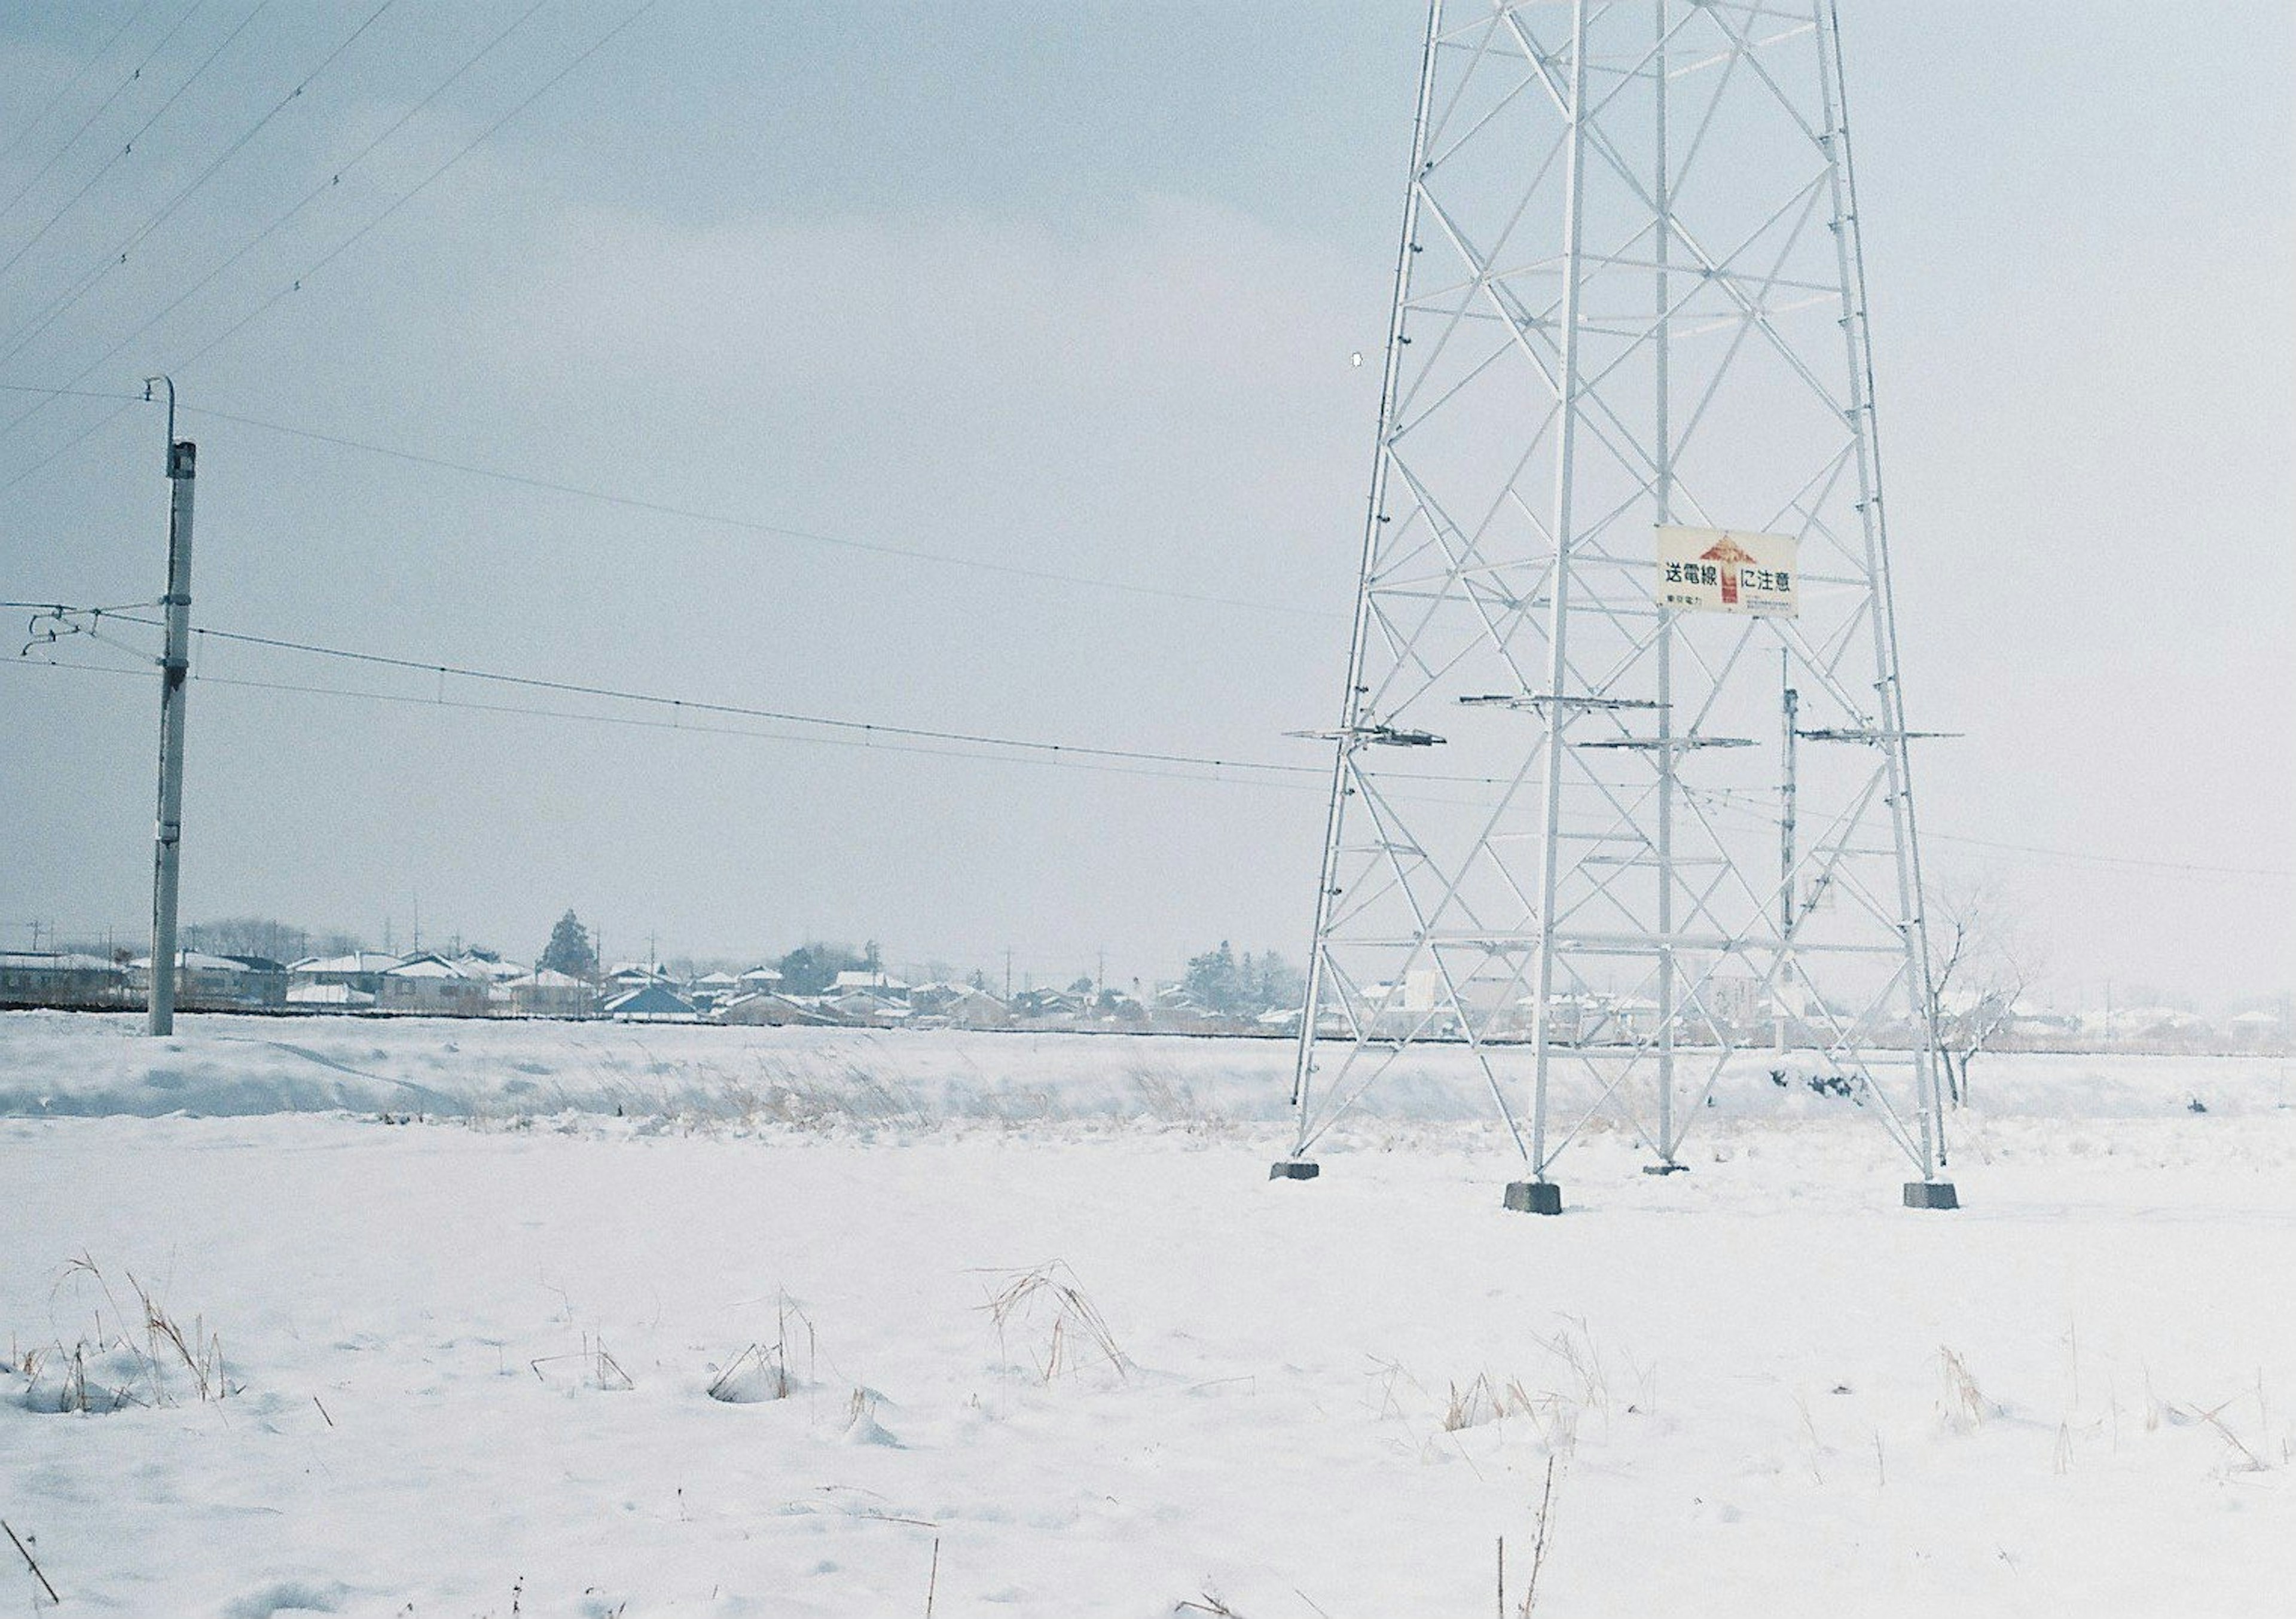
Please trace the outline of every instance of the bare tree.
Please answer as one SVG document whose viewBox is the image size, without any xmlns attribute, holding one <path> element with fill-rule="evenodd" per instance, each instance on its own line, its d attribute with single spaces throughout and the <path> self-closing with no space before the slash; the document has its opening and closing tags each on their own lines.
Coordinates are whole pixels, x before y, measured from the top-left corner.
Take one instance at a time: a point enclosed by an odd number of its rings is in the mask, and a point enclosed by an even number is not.
<svg viewBox="0 0 2296 1619">
<path fill-rule="evenodd" d="M 1970 1065 L 2008 1031 L 2023 993 L 2038 977 L 2040 959 L 2036 947 L 2014 927 L 2002 892 L 1990 883 L 1931 889 L 1926 909 L 1931 961 L 1931 1014 L 1951 1101 L 1957 1106 L 1968 1101 Z"/>
</svg>

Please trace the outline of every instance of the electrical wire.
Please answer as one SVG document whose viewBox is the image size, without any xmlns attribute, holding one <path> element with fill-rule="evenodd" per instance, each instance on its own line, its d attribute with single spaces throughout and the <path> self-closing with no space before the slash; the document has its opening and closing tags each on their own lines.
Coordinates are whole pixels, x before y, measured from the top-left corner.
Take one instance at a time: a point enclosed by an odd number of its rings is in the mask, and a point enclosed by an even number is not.
<svg viewBox="0 0 2296 1619">
<path fill-rule="evenodd" d="M 287 297 L 301 290 L 305 282 L 413 200 L 650 11 L 659 0 L 643 0 L 641 4 L 545 82 L 350 235 L 279 290 L 170 369 L 178 372 L 190 368 Z M 0 485 L 0 494 L 13 487 L 116 421 L 128 407 L 122 405 Z"/>
<path fill-rule="evenodd" d="M 528 690 L 669 708 L 675 711 L 816 727 L 850 733 L 987 747 L 1047 755 L 1311 776 L 1329 774 L 1324 767 L 997 735 L 989 733 L 835 718 L 725 702 L 673 698 L 581 683 L 520 675 L 321 646 L 317 644 L 207 627 L 194 627 L 193 635 L 213 640 Z"/>
<path fill-rule="evenodd" d="M 152 217 L 130 233 L 116 249 L 102 256 L 67 294 L 62 295 L 18 332 L 0 339 L 10 345 L 0 355 L 0 365 L 11 361 L 93 290 L 168 221 L 194 192 L 250 143 L 397 4 L 398 0 L 384 0 L 281 98 Z"/>
<path fill-rule="evenodd" d="M 1330 609 L 1209 593 L 1172 590 L 1105 576 L 999 562 L 885 542 L 865 540 L 660 502 L 284 424 L 211 406 L 183 405 L 179 415 L 203 417 L 316 443 L 627 510 L 836 549 L 1081 588 L 1105 590 L 1124 594 L 1321 619 L 1342 617 Z M 0 390 L 140 403 L 144 396 L 0 383 Z M 36 406 L 0 429 L 0 437 L 42 407 Z"/>
<path fill-rule="evenodd" d="M 12 268 L 104 177 L 116 164 L 133 152 L 136 143 L 177 102 L 254 20 L 272 4 L 272 0 L 258 0 L 257 4 L 168 97 L 91 176 L 4 264 L 0 264 L 0 274 Z"/>
<path fill-rule="evenodd" d="M 205 4 L 207 0 L 193 0 L 162 38 L 81 124 L 40 169 L 4 204 L 0 204 L 0 218 L 4 218 L 25 196 L 29 194 L 118 99 L 140 80 L 143 73 Z"/>
<path fill-rule="evenodd" d="M 193 355 L 187 366 L 234 335 L 286 298 L 301 290 L 306 281 L 317 274 L 463 160 L 472 151 L 515 119 L 656 6 L 660 0 L 643 0 L 630 12 L 414 185 L 286 285 Z"/>
<path fill-rule="evenodd" d="M 2192 876 L 2261 878 L 2281 881 L 2296 881 L 2296 871 L 2280 868 L 2249 867 L 2172 861 L 2011 843 L 1924 830 L 1920 834 L 1921 841 L 1952 844 L 2062 862 L 2089 863 Z M 1742 789 L 1684 788 L 1685 793 L 1726 813 L 1773 827 L 1777 824 L 1774 807 Z"/>
<path fill-rule="evenodd" d="M 319 198 L 337 190 L 345 176 L 353 172 L 373 152 L 435 102 L 547 4 L 547 0 L 533 0 L 530 4 L 344 162 L 334 167 L 328 176 L 231 254 L 70 378 L 66 388 L 48 391 L 63 396 L 204 290 L 284 227 Z M 0 427 L 0 440 L 46 408 L 45 399 Z"/>
<path fill-rule="evenodd" d="M 1327 777 L 1325 768 L 1073 746 L 996 738 L 961 739 L 951 733 L 790 715 L 785 722 L 868 733 L 824 736 L 761 731 L 683 718 L 658 718 L 477 701 L 469 699 L 360 690 L 212 675 L 194 667 L 189 678 L 202 685 L 386 703 L 415 707 L 606 724 L 619 727 L 857 748 L 880 752 L 1046 765 L 1154 779 L 1242 784 L 1246 779 L 1230 775 L 1193 773 L 1190 767 L 1252 771 L 1250 784 L 1314 792 L 1324 790 L 1316 783 L 1283 777 Z M 50 669 L 148 678 L 150 668 L 29 658 L 0 660 L 0 667 Z M 625 699 L 712 714 L 742 715 L 755 712 L 718 705 L 679 704 L 669 699 Z M 946 745 L 927 745 L 947 734 L 953 737 Z"/>
<path fill-rule="evenodd" d="M 1168 589 L 1113 578 L 961 556 L 884 542 L 869 541 L 687 507 L 363 441 L 339 435 L 263 420 L 213 407 L 185 405 L 181 412 L 414 464 L 458 472 L 519 487 L 587 500 L 619 508 L 839 549 L 1079 587 L 1106 590 L 1126 594 L 1319 618 L 1340 617 L 1330 610 L 1241 597 Z"/>
<path fill-rule="evenodd" d="M 1330 766 L 1106 746 L 833 717 L 500 672 L 434 661 L 352 650 L 283 638 L 194 626 L 190 633 L 202 639 L 342 661 L 433 677 L 440 683 L 438 699 L 280 684 L 278 690 L 428 704 L 444 701 L 445 682 L 450 678 L 669 710 L 676 719 L 655 723 L 669 729 L 703 730 L 688 716 L 709 715 L 808 726 L 870 739 L 873 746 L 888 738 L 1009 751 L 979 756 L 1002 757 L 1015 754 L 1069 761 L 1109 761 L 1328 781 Z M 135 616 L 141 603 L 101 609 L 28 601 L 0 602 L 0 609 L 27 609 L 44 615 L 99 612 L 111 622 L 161 630 L 162 620 Z M 1390 780 L 1420 784 L 1513 787 L 1512 777 L 1391 772 Z M 482 711 L 537 714 L 544 716 L 629 724 L 616 716 L 463 703 Z M 1487 800 L 1420 797 L 1421 800 L 1487 809 Z"/>
<path fill-rule="evenodd" d="M 832 717 L 491 671 L 196 626 L 194 637 L 438 676 L 442 689 L 433 697 L 207 675 L 195 669 L 193 677 L 215 685 L 509 715 L 777 740 L 820 742 L 936 756 L 1036 761 L 1177 779 L 1237 781 L 1235 775 L 1178 776 L 1177 771 L 1248 772 L 1273 784 L 1275 778 L 1328 778 L 1328 766 L 1068 742 Z M 2296 879 L 2291 871 L 2174 862 L 2005 843 L 1929 831 L 1926 839 L 2064 861 L 2090 863 L 2191 875 Z M 669 709 L 675 717 L 664 720 L 449 699 L 442 688 L 447 678 Z M 100 609 L 27 601 L 0 601 L 0 610 L 97 614 L 145 628 L 162 628 L 160 621 L 134 616 L 146 602 Z M 1750 822 L 1775 823 L 1737 789 L 1684 788 L 1685 794 Z M 811 737 L 702 724 L 688 715 L 707 715 L 817 728 L 840 733 L 836 737 Z M 1428 773 L 1410 776 L 1414 782 L 1510 787 L 1512 778 Z M 140 675 L 148 671 L 27 659 L 42 666 Z M 1416 796 L 1424 801 L 1486 808 L 1484 801 Z"/>
<path fill-rule="evenodd" d="M 150 9 L 156 0 L 144 0 L 50 98 L 0 152 L 0 164 L 12 158 L 56 107 L 84 80 L 95 66 Z"/>
</svg>

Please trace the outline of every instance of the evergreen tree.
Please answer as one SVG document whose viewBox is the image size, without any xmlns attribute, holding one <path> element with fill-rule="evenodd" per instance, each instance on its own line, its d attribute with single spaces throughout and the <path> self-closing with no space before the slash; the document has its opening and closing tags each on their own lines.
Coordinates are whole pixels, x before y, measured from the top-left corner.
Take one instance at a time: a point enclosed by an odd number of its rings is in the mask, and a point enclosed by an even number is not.
<svg viewBox="0 0 2296 1619">
<path fill-rule="evenodd" d="M 598 967 L 595 953 L 587 931 L 570 908 L 554 925 L 547 944 L 538 962 L 537 969 L 555 971 L 579 978 L 594 978 Z"/>
<path fill-rule="evenodd" d="M 1304 983 L 1300 973 L 1275 951 L 1237 956 L 1225 940 L 1217 949 L 1190 959 L 1183 986 L 1207 1010 L 1223 1017 L 1243 1018 L 1275 1010 L 1297 1010 L 1304 995 Z"/>
<path fill-rule="evenodd" d="M 1229 942 L 1223 940 L 1217 950 L 1190 959 L 1183 985 L 1207 1010 L 1224 1016 L 1234 1016 L 1241 1010 L 1242 1001 L 1238 965 Z"/>
<path fill-rule="evenodd" d="M 840 972 L 866 966 L 867 959 L 845 946 L 816 942 L 800 946 L 784 955 L 776 965 L 783 976 L 783 993 L 800 995 L 816 995 L 827 991 Z"/>
</svg>

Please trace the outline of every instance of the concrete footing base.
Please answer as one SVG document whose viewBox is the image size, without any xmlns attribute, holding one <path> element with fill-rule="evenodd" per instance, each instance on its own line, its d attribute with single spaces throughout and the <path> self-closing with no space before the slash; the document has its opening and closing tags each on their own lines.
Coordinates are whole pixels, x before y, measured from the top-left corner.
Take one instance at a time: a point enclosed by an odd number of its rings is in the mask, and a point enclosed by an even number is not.
<svg viewBox="0 0 2296 1619">
<path fill-rule="evenodd" d="M 1503 1205 L 1508 1211 L 1549 1215 L 1558 1215 L 1563 1209 L 1559 1184 L 1543 1182 L 1517 1182 L 1506 1185 Z"/>
<path fill-rule="evenodd" d="M 1282 1160 L 1271 1165 L 1268 1177 L 1271 1181 L 1281 1180 L 1313 1180 L 1320 1174 L 1319 1165 L 1314 1162 L 1300 1160 Z"/>
<path fill-rule="evenodd" d="M 1955 1184 L 1948 1182 L 1917 1182 L 1906 1183 L 1902 1191 L 1905 1207 L 1915 1209 L 1954 1210 L 1959 1207 Z"/>
<path fill-rule="evenodd" d="M 1657 1164 L 1643 1165 L 1641 1173 L 1646 1175 L 1662 1176 L 1688 1172 L 1688 1165 L 1677 1162 L 1667 1161 Z"/>
</svg>

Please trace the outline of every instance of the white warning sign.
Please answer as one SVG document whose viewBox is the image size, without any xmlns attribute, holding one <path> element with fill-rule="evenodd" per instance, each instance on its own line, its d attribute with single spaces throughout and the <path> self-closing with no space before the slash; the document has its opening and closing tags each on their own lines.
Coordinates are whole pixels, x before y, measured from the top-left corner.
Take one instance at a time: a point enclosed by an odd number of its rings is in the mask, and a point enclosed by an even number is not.
<svg viewBox="0 0 2296 1619">
<path fill-rule="evenodd" d="M 1660 602 L 1670 609 L 1793 617 L 1797 612 L 1798 539 L 1786 535 L 1667 526 L 1656 528 Z"/>
</svg>

